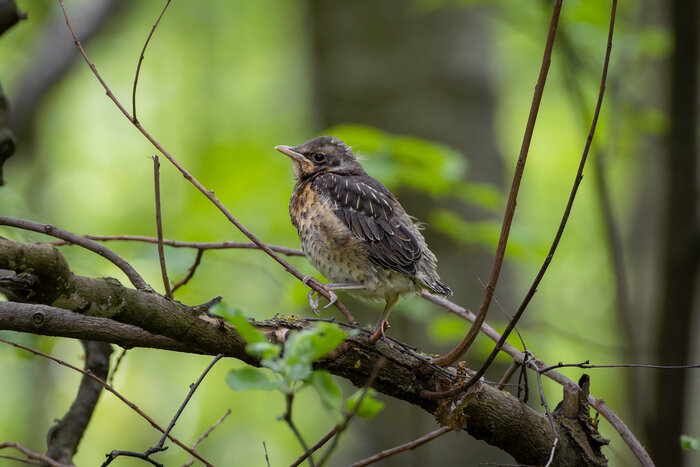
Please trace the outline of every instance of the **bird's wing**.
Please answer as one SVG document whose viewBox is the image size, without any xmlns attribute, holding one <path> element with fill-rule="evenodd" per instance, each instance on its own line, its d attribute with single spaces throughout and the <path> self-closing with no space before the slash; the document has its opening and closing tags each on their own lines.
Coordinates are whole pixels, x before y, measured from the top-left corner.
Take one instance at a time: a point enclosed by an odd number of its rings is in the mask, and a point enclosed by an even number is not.
<svg viewBox="0 0 700 467">
<path fill-rule="evenodd" d="M 392 193 L 379 182 L 367 176 L 339 176 L 330 172 L 316 179 L 319 189 L 327 194 L 336 204 L 335 214 L 351 231 L 355 236 L 367 243 L 371 260 L 377 264 L 411 276 L 416 274 L 417 263 L 422 254 L 420 243 L 405 224 L 411 221 Z"/>
</svg>

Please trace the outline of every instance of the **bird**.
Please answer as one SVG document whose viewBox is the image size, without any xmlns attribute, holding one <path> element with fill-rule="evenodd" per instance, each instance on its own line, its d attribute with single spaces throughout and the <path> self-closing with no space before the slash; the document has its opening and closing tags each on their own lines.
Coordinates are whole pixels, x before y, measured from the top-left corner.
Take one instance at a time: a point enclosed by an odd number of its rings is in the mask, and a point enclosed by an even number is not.
<svg viewBox="0 0 700 467">
<path fill-rule="evenodd" d="M 304 253 L 309 262 L 331 282 L 324 285 L 331 293 L 330 306 L 338 297 L 331 291 L 340 290 L 369 299 L 385 299 L 386 305 L 370 339 L 373 343 L 383 336 L 388 325 L 387 319 L 401 295 L 420 293 L 424 289 L 439 295 L 448 296 L 452 294 L 451 289 L 440 281 L 437 271 L 437 258 L 428 247 L 419 227 L 407 213 L 392 192 L 365 171 L 351 148 L 336 137 L 320 136 L 295 146 L 279 145 L 274 148 L 291 159 L 296 182 L 289 203 L 289 211 L 292 223 L 296 227 Z M 316 312 L 311 290 L 308 295 L 312 310 Z M 306 275 L 304 283 L 315 278 Z"/>
</svg>

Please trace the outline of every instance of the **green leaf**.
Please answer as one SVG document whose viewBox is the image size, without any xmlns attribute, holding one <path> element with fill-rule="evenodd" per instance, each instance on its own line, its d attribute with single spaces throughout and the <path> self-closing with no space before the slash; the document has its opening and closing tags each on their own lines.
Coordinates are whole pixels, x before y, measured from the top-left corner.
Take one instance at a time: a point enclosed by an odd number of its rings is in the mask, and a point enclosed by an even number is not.
<svg viewBox="0 0 700 467">
<path fill-rule="evenodd" d="M 271 358 L 278 357 L 281 352 L 281 347 L 279 344 L 275 344 L 264 341 L 265 342 L 258 342 L 252 343 L 247 345 L 245 349 L 248 354 L 259 357 L 268 359 Z"/>
<path fill-rule="evenodd" d="M 224 306 L 220 307 L 214 309 L 215 313 L 227 319 L 236 329 L 244 340 L 249 343 L 265 342 L 266 340 L 263 334 L 255 328 L 239 310 L 230 309 Z"/>
<path fill-rule="evenodd" d="M 385 404 L 373 398 L 375 391 L 370 389 L 362 400 L 357 411 L 357 415 L 364 418 L 372 418 L 378 414 L 383 409 Z M 350 412 L 354 411 L 362 395 L 363 390 L 359 390 L 346 401 L 346 411 Z"/>
<path fill-rule="evenodd" d="M 256 389 L 261 390 L 270 390 L 279 388 L 282 384 L 282 381 L 278 379 L 270 379 L 264 371 L 258 368 L 250 367 L 243 367 L 245 368 L 231 370 L 226 377 L 226 382 L 230 388 L 236 391 L 252 390 Z"/>
<path fill-rule="evenodd" d="M 342 421 L 341 407 L 342 403 L 342 396 L 340 388 L 338 386 L 333 380 L 329 372 L 325 370 L 318 370 L 313 372 L 310 382 L 318 393 L 324 406 L 336 417 L 338 424 Z"/>
<path fill-rule="evenodd" d="M 681 447 L 685 450 L 689 450 L 700 451 L 700 440 L 686 435 L 681 435 L 680 439 Z"/>
<path fill-rule="evenodd" d="M 319 322 L 315 328 L 305 330 L 293 333 L 288 339 L 285 347 L 283 360 L 289 364 L 300 362 L 309 364 L 324 356 L 340 344 L 349 334 L 330 323 Z"/>
</svg>

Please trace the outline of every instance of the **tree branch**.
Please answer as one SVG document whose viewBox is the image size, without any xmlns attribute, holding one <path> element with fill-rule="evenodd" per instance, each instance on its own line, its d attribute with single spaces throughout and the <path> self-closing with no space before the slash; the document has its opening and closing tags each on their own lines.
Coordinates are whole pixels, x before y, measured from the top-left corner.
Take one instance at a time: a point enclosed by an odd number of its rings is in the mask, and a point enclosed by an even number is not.
<svg viewBox="0 0 700 467">
<path fill-rule="evenodd" d="M 55 248 L 0 240 L 0 268 L 11 268 L 18 274 L 34 274 L 42 279 L 35 282 L 32 291 L 23 295 L 35 305 L 0 302 L 0 328 L 51 335 L 115 342 L 128 342 L 133 345 L 215 355 L 220 353 L 258 366 L 258 360 L 245 353 L 245 343 L 235 329 L 221 320 L 205 314 L 202 310 L 173 301 L 154 293 L 126 289 L 113 279 L 94 279 L 73 275 Z M 469 433 L 510 453 L 520 462 L 540 465 L 547 462 L 554 438 L 547 417 L 537 413 L 509 395 L 479 382 L 466 394 L 440 401 L 421 396 L 422 389 L 439 390 L 457 385 L 463 379 L 444 370 L 438 371 L 423 359 L 407 353 L 399 346 L 389 347 L 382 342 L 372 345 L 364 333 L 348 339 L 329 356 L 316 365 L 359 386 L 363 386 L 382 355 L 388 360 L 372 386 L 380 392 L 437 414 L 441 423 Z M 564 426 L 556 417 L 557 431 L 561 435 L 554 462 L 563 465 L 604 465 L 604 458 L 599 450 L 583 451 L 579 445 L 592 446 L 588 434 L 580 427 Z M 284 343 L 288 331 L 312 326 L 303 320 L 279 318 L 255 324 L 272 342 Z M 54 306 L 41 309 L 52 314 L 42 316 L 39 329 L 32 324 L 38 301 Z M 55 276 L 60 278 L 61 286 L 43 279 Z M 82 327 L 86 319 L 91 320 L 96 326 Z M 64 326 L 57 326 L 62 321 L 52 316 L 61 316 Z M 72 319 L 74 326 L 65 326 Z M 135 333 L 136 326 L 143 329 Z"/>
</svg>

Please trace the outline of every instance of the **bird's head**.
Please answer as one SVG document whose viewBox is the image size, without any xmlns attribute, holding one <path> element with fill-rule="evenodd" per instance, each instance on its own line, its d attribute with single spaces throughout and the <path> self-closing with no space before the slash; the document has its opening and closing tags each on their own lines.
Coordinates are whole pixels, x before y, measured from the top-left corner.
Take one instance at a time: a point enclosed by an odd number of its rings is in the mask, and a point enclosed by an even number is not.
<svg viewBox="0 0 700 467">
<path fill-rule="evenodd" d="M 330 172 L 342 175 L 360 175 L 365 173 L 361 165 L 353 153 L 352 149 L 347 146 L 338 138 L 327 136 L 321 136 L 303 143 L 295 147 L 281 145 L 274 148 L 292 159 L 296 180 L 302 180 L 321 172 Z"/>
</svg>

